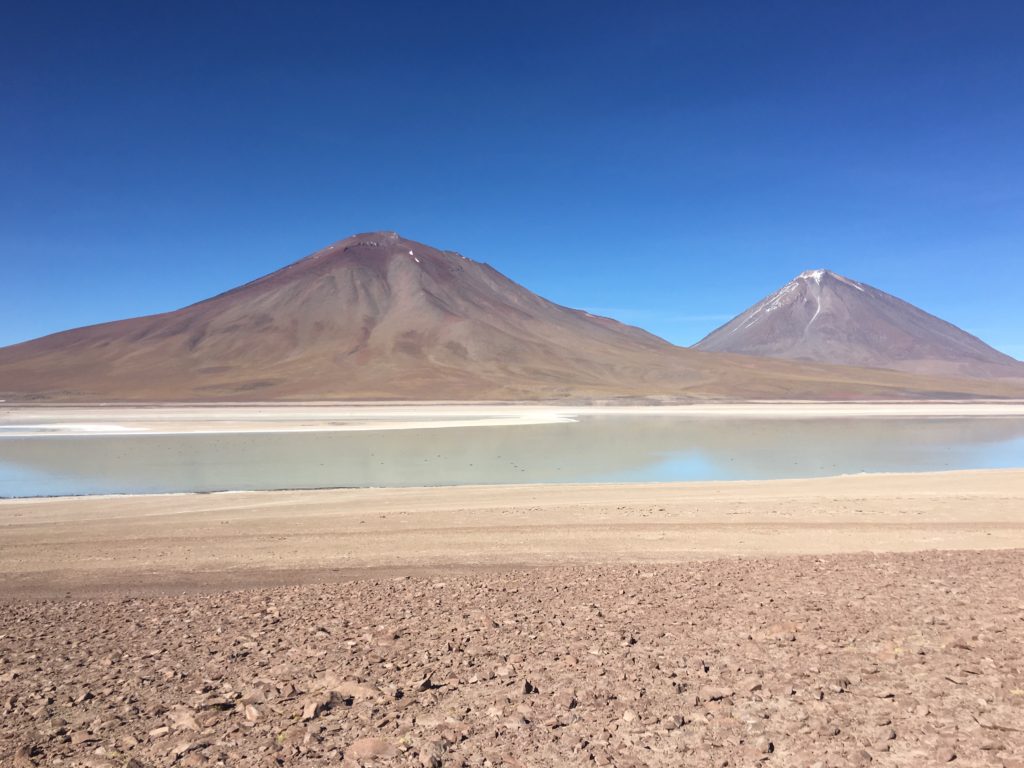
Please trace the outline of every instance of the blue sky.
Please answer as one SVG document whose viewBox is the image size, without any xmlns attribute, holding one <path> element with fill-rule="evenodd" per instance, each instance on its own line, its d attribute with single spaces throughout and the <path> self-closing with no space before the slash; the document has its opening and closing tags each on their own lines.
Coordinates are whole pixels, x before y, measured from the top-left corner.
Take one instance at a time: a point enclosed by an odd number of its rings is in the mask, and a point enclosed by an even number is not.
<svg viewBox="0 0 1024 768">
<path fill-rule="evenodd" d="M 956 323 L 1016 357 L 1024 357 L 1024 8 L 1020 2 L 602 2 L 143 2 L 8 3 L 0 37 L 0 345 L 83 324 L 177 308 L 266 273 L 348 234 L 382 228 L 483 261 L 554 301 L 613 315 L 686 345 L 804 270 L 823 266 L 876 286 Z"/>
</svg>

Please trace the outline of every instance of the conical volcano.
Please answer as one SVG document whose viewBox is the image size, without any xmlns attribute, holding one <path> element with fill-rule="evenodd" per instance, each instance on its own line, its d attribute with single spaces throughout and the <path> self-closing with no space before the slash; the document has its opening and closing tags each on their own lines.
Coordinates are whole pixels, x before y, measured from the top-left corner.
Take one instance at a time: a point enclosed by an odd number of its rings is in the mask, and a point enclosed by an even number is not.
<svg viewBox="0 0 1024 768">
<path fill-rule="evenodd" d="M 1024 378 L 1024 365 L 957 327 L 879 289 L 822 269 L 805 272 L 704 338 L 693 347 L 700 350 L 899 370 L 923 375 Z"/>
<path fill-rule="evenodd" d="M 82 394 L 133 393 L 137 397 L 259 397 L 263 396 L 464 397 L 480 391 L 528 394 L 537 383 L 547 382 L 553 393 L 565 379 L 598 385 L 612 373 L 603 362 L 616 350 L 626 354 L 672 347 L 642 330 L 553 304 L 524 289 L 485 264 L 400 237 L 391 231 L 348 237 L 267 276 L 178 311 L 75 329 L 0 351 L 0 390 L 26 388 Z"/>
</svg>

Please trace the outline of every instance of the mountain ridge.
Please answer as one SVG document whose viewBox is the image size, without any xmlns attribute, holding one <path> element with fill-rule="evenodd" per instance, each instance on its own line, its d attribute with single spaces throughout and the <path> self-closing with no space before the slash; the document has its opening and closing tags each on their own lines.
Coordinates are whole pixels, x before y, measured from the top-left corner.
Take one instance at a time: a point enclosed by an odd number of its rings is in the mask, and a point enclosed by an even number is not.
<svg viewBox="0 0 1024 768">
<path fill-rule="evenodd" d="M 366 399 L 440 400 L 610 398 L 821 398 L 941 396 L 1005 396 L 1009 389 L 976 382 L 924 379 L 895 374 L 709 353 L 678 347 L 642 329 L 551 302 L 521 286 L 487 264 L 387 232 L 369 232 L 347 237 L 266 275 L 177 310 L 72 329 L 0 349 L 0 399 L 163 401 Z"/>
</svg>

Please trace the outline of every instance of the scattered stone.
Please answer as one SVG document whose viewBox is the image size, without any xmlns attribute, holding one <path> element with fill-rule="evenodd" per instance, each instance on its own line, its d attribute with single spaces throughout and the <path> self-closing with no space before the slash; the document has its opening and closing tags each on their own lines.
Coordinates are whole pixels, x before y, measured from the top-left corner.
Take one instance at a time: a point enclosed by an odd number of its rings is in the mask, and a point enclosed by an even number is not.
<svg viewBox="0 0 1024 768">
<path fill-rule="evenodd" d="M 35 768 L 36 764 L 33 758 L 35 751 L 35 747 L 31 745 L 22 745 L 17 750 L 14 755 L 12 763 L 13 768 Z"/>
<path fill-rule="evenodd" d="M 567 710 L 574 709 L 578 703 L 576 696 L 572 691 L 562 691 L 554 696 L 553 702 L 556 707 Z"/>
<path fill-rule="evenodd" d="M 715 702 L 730 698 L 734 695 L 734 691 L 730 688 L 710 686 L 701 686 L 698 691 L 698 698 L 705 702 Z"/>
<path fill-rule="evenodd" d="M 411 684 L 410 687 L 413 691 L 422 692 L 429 690 L 434 687 L 430 674 L 429 673 L 422 678 Z"/>
<path fill-rule="evenodd" d="M 185 709 L 176 709 L 169 712 L 168 715 L 172 722 L 172 727 L 176 730 L 188 730 L 197 731 L 201 730 L 192 712 Z"/>
<path fill-rule="evenodd" d="M 384 739 L 368 737 L 355 740 L 345 751 L 345 757 L 357 760 L 374 759 L 385 759 L 397 757 L 401 752 L 396 745 Z"/>
<path fill-rule="evenodd" d="M 439 739 L 435 739 L 424 743 L 420 750 L 419 757 L 420 764 L 425 768 L 440 768 L 443 764 L 443 759 L 446 749 L 446 741 Z"/>
<path fill-rule="evenodd" d="M 1024 552 L 993 550 L 984 555 L 954 552 L 716 561 L 674 566 L 593 566 L 452 576 L 441 591 L 416 578 L 130 599 L 0 601 L 0 765 L 18 768 L 126 768 L 130 768 L 321 765 L 413 765 L 422 768 L 496 768 L 520 764 L 669 768 L 678 765 L 860 765 L 977 764 L 1023 768 L 1024 740 L 1024 600 L 1018 595 Z"/>
<path fill-rule="evenodd" d="M 171 751 L 174 756 L 178 758 L 193 750 L 198 748 L 197 744 L 190 742 L 180 742 Z"/>
<path fill-rule="evenodd" d="M 301 716 L 301 720 L 305 722 L 314 719 L 329 708 L 331 700 L 329 695 L 321 695 L 308 700 L 304 703 Z"/>
</svg>

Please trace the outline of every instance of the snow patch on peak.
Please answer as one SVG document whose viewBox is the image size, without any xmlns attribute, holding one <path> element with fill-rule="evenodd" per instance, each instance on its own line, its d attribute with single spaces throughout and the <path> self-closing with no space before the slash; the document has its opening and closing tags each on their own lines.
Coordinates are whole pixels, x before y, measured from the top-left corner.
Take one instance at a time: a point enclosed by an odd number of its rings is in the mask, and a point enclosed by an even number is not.
<svg viewBox="0 0 1024 768">
<path fill-rule="evenodd" d="M 783 306 L 788 303 L 787 298 L 799 287 L 794 283 L 789 283 L 766 301 L 759 309 L 769 313 Z"/>
<path fill-rule="evenodd" d="M 766 315 L 793 302 L 797 297 L 793 294 L 799 287 L 795 282 L 791 282 L 763 301 L 752 310 L 746 320 L 729 331 L 729 335 L 754 325 Z"/>
<path fill-rule="evenodd" d="M 862 292 L 864 291 L 864 286 L 857 282 L 825 269 L 816 269 L 804 271 L 794 279 L 794 283 L 802 280 L 807 281 L 813 280 L 817 285 L 821 285 L 822 279 L 827 276 L 836 281 L 842 283 Z"/>
<path fill-rule="evenodd" d="M 805 271 L 798 275 L 797 280 L 803 279 L 806 280 L 813 280 L 820 285 L 822 277 L 826 274 L 826 270 L 822 269 L 817 269 L 815 270 L 811 270 Z"/>
</svg>

